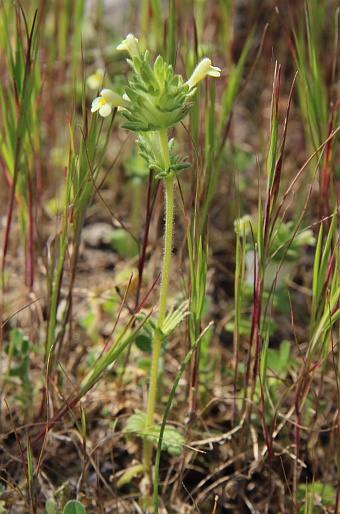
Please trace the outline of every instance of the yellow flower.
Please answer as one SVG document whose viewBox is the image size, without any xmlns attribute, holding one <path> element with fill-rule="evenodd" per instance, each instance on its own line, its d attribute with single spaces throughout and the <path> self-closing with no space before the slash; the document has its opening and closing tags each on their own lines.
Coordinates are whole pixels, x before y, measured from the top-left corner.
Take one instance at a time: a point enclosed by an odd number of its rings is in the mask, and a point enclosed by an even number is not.
<svg viewBox="0 0 340 514">
<path fill-rule="evenodd" d="M 135 56 L 140 58 L 140 52 L 138 43 L 138 39 L 132 34 L 131 33 L 127 35 L 126 39 L 121 42 L 116 48 L 117 50 L 122 51 L 127 51 L 132 58 Z"/>
<path fill-rule="evenodd" d="M 252 226 L 253 227 L 257 225 L 256 224 L 253 219 L 252 216 L 247 214 L 242 217 L 235 220 L 234 223 L 234 229 L 236 233 L 239 237 L 244 237 L 250 234 Z"/>
<path fill-rule="evenodd" d="M 221 69 L 217 67 L 212 66 L 211 60 L 208 58 L 203 58 L 197 66 L 189 79 L 186 83 L 189 85 L 189 89 L 192 89 L 198 82 L 202 80 L 208 75 L 215 77 L 220 77 Z"/>
<path fill-rule="evenodd" d="M 316 243 L 316 239 L 311 229 L 306 229 L 297 234 L 295 238 L 296 242 L 301 246 L 306 245 L 314 246 Z"/>
<path fill-rule="evenodd" d="M 109 89 L 103 89 L 100 94 L 100 96 L 94 99 L 92 103 L 91 112 L 93 113 L 99 110 L 99 114 L 103 117 L 106 117 L 110 115 L 114 107 L 125 107 L 127 103 L 122 97 L 113 91 Z"/>
<path fill-rule="evenodd" d="M 97 90 L 103 85 L 103 81 L 105 73 L 105 72 L 102 68 L 98 68 L 95 73 L 94 73 L 87 78 L 87 84 L 90 89 Z"/>
</svg>

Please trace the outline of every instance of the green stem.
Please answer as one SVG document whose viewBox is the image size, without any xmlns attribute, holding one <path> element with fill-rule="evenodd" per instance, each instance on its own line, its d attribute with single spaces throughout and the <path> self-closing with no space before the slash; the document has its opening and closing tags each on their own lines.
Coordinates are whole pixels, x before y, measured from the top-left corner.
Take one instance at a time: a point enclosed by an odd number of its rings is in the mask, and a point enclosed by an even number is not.
<svg viewBox="0 0 340 514">
<path fill-rule="evenodd" d="M 146 427 L 152 426 L 154 422 L 154 414 L 156 401 L 158 380 L 158 371 L 162 340 L 161 333 L 165 319 L 167 300 L 167 295 L 169 280 L 172 249 L 174 208 L 174 176 L 171 172 L 164 180 L 165 190 L 165 223 L 164 246 L 159 309 L 156 325 L 153 335 L 153 347 L 147 411 Z M 143 459 L 144 465 L 147 470 L 151 470 L 151 463 L 152 443 L 144 440 L 143 455 Z M 166 130 L 159 131 L 164 161 L 167 163 L 167 168 L 170 164 L 167 136 Z"/>
<path fill-rule="evenodd" d="M 52 272 L 51 279 L 52 280 L 51 289 L 50 310 L 48 324 L 47 346 L 46 351 L 46 359 L 49 364 L 50 369 L 52 369 L 54 365 L 53 360 L 50 358 L 51 350 L 54 344 L 56 335 L 55 331 L 57 320 L 58 299 L 60 294 L 60 290 L 64 268 L 68 237 L 67 221 L 65 221 L 65 230 L 62 231 L 60 245 L 60 254 L 58 259 L 57 268 L 54 277 Z"/>
<path fill-rule="evenodd" d="M 172 249 L 173 229 L 174 207 L 174 192 L 173 188 L 174 184 L 174 177 L 172 176 L 164 180 L 165 186 L 165 228 L 164 243 L 163 266 L 161 282 L 159 312 L 157 322 L 157 327 L 162 329 L 165 317 L 167 298 L 167 293 L 170 273 L 170 269 Z"/>
</svg>

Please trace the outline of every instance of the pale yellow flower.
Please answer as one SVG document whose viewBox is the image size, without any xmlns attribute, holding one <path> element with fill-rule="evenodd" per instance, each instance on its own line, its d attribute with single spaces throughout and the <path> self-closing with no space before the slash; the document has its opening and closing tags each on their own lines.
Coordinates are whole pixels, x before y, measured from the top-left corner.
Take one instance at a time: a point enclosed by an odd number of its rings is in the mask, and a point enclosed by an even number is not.
<svg viewBox="0 0 340 514">
<path fill-rule="evenodd" d="M 208 75 L 214 77 L 220 77 L 221 71 L 219 67 L 212 66 L 211 60 L 208 58 L 203 58 L 200 62 L 196 67 L 188 81 L 186 82 L 189 86 L 189 89 L 192 89 L 198 82 L 202 80 Z"/>
<path fill-rule="evenodd" d="M 297 234 L 295 238 L 298 243 L 300 246 L 307 245 L 314 246 L 316 243 L 316 239 L 311 229 L 307 229 Z"/>
<path fill-rule="evenodd" d="M 140 52 L 138 43 L 138 39 L 132 34 L 131 33 L 127 35 L 126 39 L 121 42 L 116 48 L 117 50 L 122 51 L 127 51 L 132 58 L 135 56 L 140 58 Z"/>
<path fill-rule="evenodd" d="M 92 113 L 98 111 L 102 117 L 106 117 L 110 115 L 114 107 L 125 107 L 127 102 L 119 95 L 113 91 L 109 89 L 103 89 L 100 94 L 100 96 L 94 99 L 92 103 L 91 111 Z"/>
<path fill-rule="evenodd" d="M 87 78 L 87 84 L 90 89 L 97 90 L 103 86 L 103 81 L 105 73 L 105 72 L 102 68 L 98 68 L 95 72 Z"/>
<path fill-rule="evenodd" d="M 234 223 L 234 229 L 237 235 L 241 237 L 244 237 L 248 235 L 251 231 L 251 227 L 255 226 L 254 225 L 254 221 L 252 217 L 252 216 L 247 214 L 242 217 L 235 220 Z"/>
</svg>

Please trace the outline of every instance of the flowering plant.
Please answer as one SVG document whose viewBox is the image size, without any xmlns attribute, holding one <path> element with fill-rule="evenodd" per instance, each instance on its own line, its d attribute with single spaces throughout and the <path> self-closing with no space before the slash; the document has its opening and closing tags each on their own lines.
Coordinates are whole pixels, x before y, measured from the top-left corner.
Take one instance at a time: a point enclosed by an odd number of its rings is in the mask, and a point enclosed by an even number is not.
<svg viewBox="0 0 340 514">
<path fill-rule="evenodd" d="M 190 167 L 190 163 L 181 161 L 174 151 L 174 140 L 168 138 L 168 129 L 184 119 L 188 113 L 192 104 L 192 99 L 197 90 L 197 84 L 208 75 L 215 77 L 220 77 L 220 68 L 212 66 L 210 58 L 205 58 L 198 64 L 190 78 L 185 82 L 181 75 L 175 74 L 172 65 L 166 63 L 160 54 L 152 64 L 149 51 L 141 52 L 137 38 L 130 33 L 116 49 L 120 51 L 127 51 L 129 55 L 127 61 L 132 70 L 124 94 L 120 95 L 108 88 L 103 89 L 98 97 L 93 100 L 91 112 L 97 112 L 105 118 L 117 107 L 126 120 L 121 126 L 137 133 L 137 142 L 141 156 L 147 161 L 149 168 L 155 172 L 155 177 L 164 180 L 165 202 L 165 222 L 164 245 L 159 308 L 157 320 L 152 326 L 153 332 L 152 358 L 147 411 L 146 414 L 138 412 L 130 418 L 128 426 L 139 432 L 144 441 L 143 452 L 143 464 L 136 466 L 124 474 L 120 483 L 128 481 L 133 473 L 143 471 L 150 473 L 151 467 L 152 444 L 155 439 L 154 414 L 158 381 L 158 372 L 161 346 L 162 342 L 188 314 L 186 308 L 180 306 L 175 313 L 166 314 L 167 296 L 172 248 L 174 208 L 174 177 L 179 171 Z M 176 451 L 185 442 L 177 435 L 176 442 L 171 435 L 172 444 L 169 451 Z"/>
<path fill-rule="evenodd" d="M 271 231 L 271 235 L 269 243 L 269 251 L 266 257 L 264 280 L 264 289 L 271 290 L 274 278 L 277 289 L 284 286 L 286 279 L 290 277 L 298 260 L 301 256 L 305 245 L 315 246 L 316 241 L 312 231 L 308 229 L 297 232 L 292 221 L 285 223 L 276 221 Z M 234 228 L 237 235 L 245 241 L 245 256 L 246 268 L 248 272 L 247 277 L 247 283 L 253 286 L 254 280 L 255 269 L 258 270 L 259 258 L 255 249 L 258 244 L 259 231 L 257 223 L 250 215 L 246 215 L 234 221 Z"/>
<path fill-rule="evenodd" d="M 285 223 L 277 221 L 273 227 L 270 245 L 270 251 L 269 258 L 279 262 L 283 259 L 289 262 L 296 262 L 302 254 L 303 248 L 307 245 L 314 246 L 316 241 L 311 229 L 306 229 L 294 234 L 294 223 L 291 221 Z M 248 238 L 246 246 L 246 251 L 253 251 L 254 247 L 254 240 L 256 243 L 257 234 L 258 230 L 256 221 L 250 215 L 246 215 L 241 218 L 235 220 L 233 225 L 238 236 Z"/>
</svg>

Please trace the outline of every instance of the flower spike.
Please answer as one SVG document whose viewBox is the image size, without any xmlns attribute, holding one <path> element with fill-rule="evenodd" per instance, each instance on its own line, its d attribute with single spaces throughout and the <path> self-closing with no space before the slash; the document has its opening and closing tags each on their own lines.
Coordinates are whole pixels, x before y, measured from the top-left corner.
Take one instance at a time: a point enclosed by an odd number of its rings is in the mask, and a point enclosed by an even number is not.
<svg viewBox="0 0 340 514">
<path fill-rule="evenodd" d="M 195 69 L 188 81 L 184 83 L 182 76 L 175 73 L 173 67 L 169 64 L 159 55 L 153 63 L 148 50 L 142 53 L 140 51 L 138 40 L 131 32 L 116 48 L 120 51 L 126 51 L 129 55 L 127 61 L 132 69 L 123 97 L 108 89 L 103 89 L 100 96 L 95 99 L 92 104 L 92 112 L 99 111 L 100 116 L 107 117 L 111 113 L 113 108 L 117 106 L 126 120 L 122 126 L 127 129 L 139 133 L 145 133 L 168 129 L 183 120 L 188 113 L 192 104 L 192 98 L 196 92 L 196 84 L 207 76 L 220 77 L 220 68 L 212 66 L 210 58 L 204 58 Z M 155 154 L 153 149 L 150 154 Z"/>
</svg>

